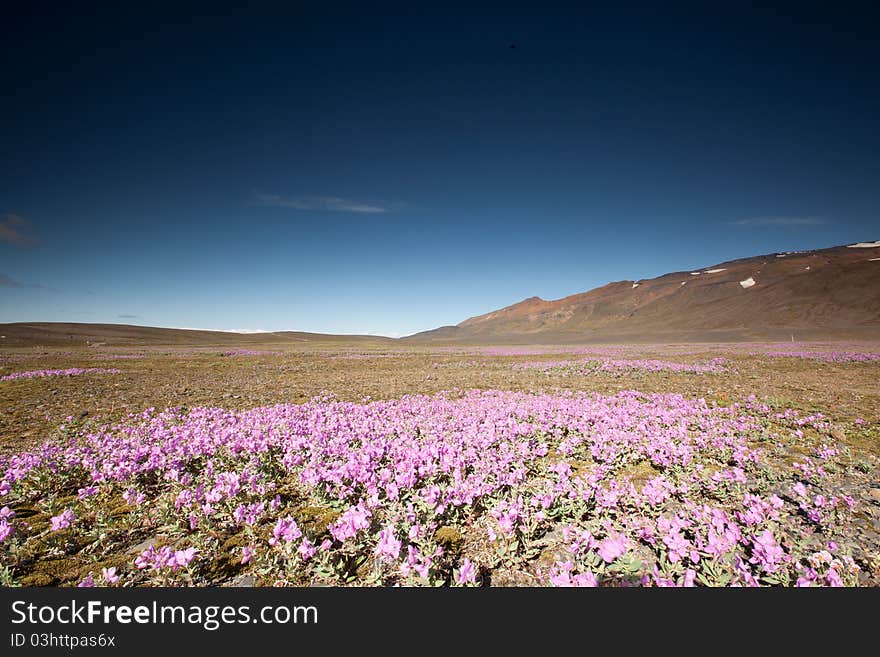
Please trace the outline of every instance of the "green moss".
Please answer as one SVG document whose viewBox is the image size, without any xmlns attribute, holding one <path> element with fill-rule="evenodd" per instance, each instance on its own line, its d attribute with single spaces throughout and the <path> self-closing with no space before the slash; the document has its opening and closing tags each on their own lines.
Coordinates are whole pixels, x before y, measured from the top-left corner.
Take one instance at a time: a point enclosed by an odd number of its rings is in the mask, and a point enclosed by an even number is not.
<svg viewBox="0 0 880 657">
<path fill-rule="evenodd" d="M 220 548 L 220 554 L 209 562 L 205 571 L 208 578 L 216 582 L 220 582 L 230 578 L 243 569 L 241 562 L 241 548 L 251 544 L 251 539 L 242 531 L 225 539 Z"/>
<path fill-rule="evenodd" d="M 26 521 L 27 527 L 27 533 L 31 535 L 41 533 L 49 528 L 50 524 L 50 514 L 39 512 L 28 517 Z"/>
<path fill-rule="evenodd" d="M 374 564 L 372 559 L 367 559 L 361 565 L 357 567 L 356 571 L 357 578 L 360 580 L 364 580 L 368 578 L 372 573 L 374 569 Z"/>
<path fill-rule="evenodd" d="M 135 511 L 135 507 L 125 503 L 113 507 L 109 512 L 109 516 L 113 518 L 121 517 L 129 514 Z"/>
<path fill-rule="evenodd" d="M 68 495 L 54 497 L 53 503 L 56 507 L 61 509 L 70 507 L 75 506 L 78 502 L 78 495 L 76 493 Z"/>
<path fill-rule="evenodd" d="M 275 492 L 281 499 L 282 503 L 295 502 L 301 499 L 302 495 L 299 489 L 293 484 L 285 484 L 285 485 L 278 487 Z"/>
<path fill-rule="evenodd" d="M 460 552 L 464 539 L 462 535 L 458 529 L 452 526 L 442 526 L 435 531 L 433 538 L 445 550 L 447 554 L 454 555 Z"/>
<path fill-rule="evenodd" d="M 77 579 L 83 566 L 76 558 L 70 557 L 42 560 L 34 563 L 30 575 L 35 577 L 41 575 L 48 577 L 52 580 L 52 583 L 69 581 Z M 32 584 L 38 586 L 48 585 L 46 584 Z"/>
<path fill-rule="evenodd" d="M 71 554 L 79 550 L 82 546 L 81 538 L 77 535 L 74 529 L 68 528 L 38 536 L 27 543 L 23 554 L 37 560 L 40 556 L 52 550 L 60 550 L 68 554 Z"/>
<path fill-rule="evenodd" d="M 20 504 L 22 505 L 13 506 L 12 509 L 15 513 L 15 517 L 19 520 L 32 517 L 38 515 L 45 515 L 31 505 L 25 504 Z"/>
<path fill-rule="evenodd" d="M 20 581 L 21 586 L 26 587 L 45 587 L 52 586 L 56 583 L 56 579 L 45 573 L 33 573 L 23 577 Z"/>
<path fill-rule="evenodd" d="M 115 567 L 119 572 L 126 569 L 131 565 L 131 560 L 127 555 L 121 554 L 116 554 L 105 557 L 105 558 L 90 565 L 89 568 L 98 573 L 104 568 L 110 568 Z"/>
<path fill-rule="evenodd" d="M 321 540 L 330 537 L 329 526 L 336 522 L 341 514 L 337 511 L 328 507 L 312 506 L 304 506 L 295 510 L 294 514 L 298 524 L 310 538 L 317 540 Z"/>
<path fill-rule="evenodd" d="M 241 532 L 226 539 L 221 546 L 221 550 L 225 552 L 229 552 L 242 547 L 248 546 L 251 542 L 244 532 Z"/>
<path fill-rule="evenodd" d="M 205 571 L 208 578 L 213 581 L 222 581 L 231 577 L 240 571 L 242 567 L 240 555 L 235 555 L 231 553 L 224 553 L 209 562 Z"/>
</svg>

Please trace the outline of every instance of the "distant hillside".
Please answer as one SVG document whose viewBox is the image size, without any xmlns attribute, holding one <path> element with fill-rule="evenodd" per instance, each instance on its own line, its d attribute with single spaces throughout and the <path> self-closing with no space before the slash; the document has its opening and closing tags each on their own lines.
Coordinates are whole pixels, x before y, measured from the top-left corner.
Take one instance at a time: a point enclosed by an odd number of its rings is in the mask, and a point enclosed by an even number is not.
<svg viewBox="0 0 880 657">
<path fill-rule="evenodd" d="M 449 342 L 480 343 L 500 342 L 561 343 L 607 341 L 719 341 L 808 339 L 880 339 L 880 241 L 812 251 L 777 253 L 729 261 L 694 270 L 669 273 L 652 279 L 617 281 L 589 291 L 553 301 L 532 297 L 513 305 L 463 321 L 455 327 L 446 327 L 409 336 L 406 341 L 441 343 Z"/>
<path fill-rule="evenodd" d="M 203 345 L 207 346 L 260 345 L 286 343 L 321 343 L 335 342 L 391 343 L 393 339 L 375 336 L 335 335 L 300 332 L 289 332 L 242 334 L 217 331 L 206 331 L 109 324 L 63 323 L 10 323 L 0 325 L 0 347 L 56 346 L 83 346 L 87 344 L 105 344 L 109 346 L 168 345 Z"/>
</svg>

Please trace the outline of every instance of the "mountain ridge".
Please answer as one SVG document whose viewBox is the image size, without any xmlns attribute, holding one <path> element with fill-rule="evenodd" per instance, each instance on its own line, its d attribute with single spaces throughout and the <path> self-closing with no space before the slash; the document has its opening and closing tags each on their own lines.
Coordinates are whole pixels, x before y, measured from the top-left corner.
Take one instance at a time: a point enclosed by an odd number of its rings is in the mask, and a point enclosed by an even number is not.
<svg viewBox="0 0 880 657">
<path fill-rule="evenodd" d="M 427 331 L 407 338 L 413 342 L 446 340 L 480 342 L 521 340 L 544 343 L 624 339 L 640 341 L 653 337 L 665 341 L 677 337 L 702 341 L 718 338 L 737 341 L 788 338 L 793 332 L 814 339 L 880 339 L 880 240 L 806 251 L 778 252 L 735 259 L 695 269 L 667 273 L 650 279 L 614 281 L 587 291 L 548 301 L 534 295 L 504 308 L 467 318 L 452 329 Z"/>
</svg>

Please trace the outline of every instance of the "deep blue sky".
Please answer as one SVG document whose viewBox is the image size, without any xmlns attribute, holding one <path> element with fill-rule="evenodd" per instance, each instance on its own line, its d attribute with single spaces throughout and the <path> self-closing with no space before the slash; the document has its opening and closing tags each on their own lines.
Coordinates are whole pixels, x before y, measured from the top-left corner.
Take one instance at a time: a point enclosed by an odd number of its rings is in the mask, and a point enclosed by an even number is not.
<svg viewBox="0 0 880 657">
<path fill-rule="evenodd" d="M 372 6 L 371 11 L 304 3 L 274 13 L 254 8 L 236 15 L 74 10 L 27 2 L 0 15 L 0 147 L 0 321 L 112 322 L 163 326 L 405 334 L 454 322 L 533 296 L 557 298 L 616 280 L 645 278 L 760 253 L 815 248 L 880 238 L 880 41 L 876 36 L 877 16 L 856 4 L 807 15 L 790 2 L 787 8 L 727 9 L 628 5 L 627 9 L 474 10 L 472 5 L 434 10 Z"/>
</svg>

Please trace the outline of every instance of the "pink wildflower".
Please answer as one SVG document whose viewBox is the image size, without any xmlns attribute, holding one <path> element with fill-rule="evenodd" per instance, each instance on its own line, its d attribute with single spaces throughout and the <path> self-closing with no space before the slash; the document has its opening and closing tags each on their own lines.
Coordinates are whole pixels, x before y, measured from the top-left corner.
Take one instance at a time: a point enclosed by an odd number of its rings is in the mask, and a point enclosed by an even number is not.
<svg viewBox="0 0 880 657">
<path fill-rule="evenodd" d="M 67 509 L 58 515 L 50 518 L 50 530 L 54 532 L 70 527 L 72 523 L 76 518 L 74 511 Z"/>
</svg>

